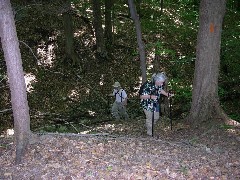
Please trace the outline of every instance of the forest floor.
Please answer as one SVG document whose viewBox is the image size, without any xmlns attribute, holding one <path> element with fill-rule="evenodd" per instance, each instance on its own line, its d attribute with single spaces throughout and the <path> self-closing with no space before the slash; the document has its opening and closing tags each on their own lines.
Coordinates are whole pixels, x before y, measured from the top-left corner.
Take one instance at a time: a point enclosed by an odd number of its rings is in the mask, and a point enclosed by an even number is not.
<svg viewBox="0 0 240 180">
<path fill-rule="evenodd" d="M 0 179 L 9 179 L 23 180 L 27 179 L 66 180 L 76 179 L 77 180 L 133 180 L 186 179 L 212 179 L 231 180 L 240 179 L 240 131 L 239 127 L 229 126 L 211 126 L 199 129 L 192 129 L 183 124 L 175 122 L 172 131 L 166 122 L 158 122 L 155 128 L 154 137 L 147 136 L 144 124 L 144 120 L 133 121 L 111 121 L 107 123 L 92 127 L 92 135 L 68 134 L 49 134 L 37 135 L 30 144 L 21 164 L 14 166 L 15 152 L 15 145 L 12 137 L 0 137 Z"/>
</svg>

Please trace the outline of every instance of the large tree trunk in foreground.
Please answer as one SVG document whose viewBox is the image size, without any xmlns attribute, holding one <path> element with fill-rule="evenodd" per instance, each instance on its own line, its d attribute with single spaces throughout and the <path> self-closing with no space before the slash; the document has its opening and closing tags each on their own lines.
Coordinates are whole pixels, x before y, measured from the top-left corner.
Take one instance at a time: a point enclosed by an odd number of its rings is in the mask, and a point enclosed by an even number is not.
<svg viewBox="0 0 240 180">
<path fill-rule="evenodd" d="M 191 107 L 190 114 L 188 118 L 194 125 L 198 125 L 202 122 L 207 121 L 211 119 L 222 119 L 227 117 L 221 108 L 218 95 L 218 82 L 220 62 L 220 48 L 221 40 L 222 24 L 226 6 L 226 0 L 201 0 L 200 7 L 200 22 L 197 40 L 197 48 L 196 57 L 194 78 L 193 87 L 192 102 Z"/>
<path fill-rule="evenodd" d="M 16 164 L 20 163 L 25 151 L 29 141 L 30 129 L 30 122 L 29 109 L 27 99 L 26 87 L 24 77 L 22 64 L 21 57 L 17 35 L 16 30 L 13 13 L 11 7 L 10 0 L 4 0 L 0 2 L 0 33 L 1 41 L 4 53 L 4 57 L 7 65 L 7 73 L 8 75 L 11 94 L 11 100 L 14 119 L 14 129 L 16 144 Z"/>
<path fill-rule="evenodd" d="M 137 13 L 135 5 L 133 0 L 128 0 L 131 16 L 135 24 L 136 32 L 137 35 L 138 49 L 140 57 L 140 65 L 142 76 L 142 84 L 147 81 L 146 68 L 146 64 L 145 47 L 144 42 L 142 40 L 141 27 L 139 17 Z"/>
</svg>

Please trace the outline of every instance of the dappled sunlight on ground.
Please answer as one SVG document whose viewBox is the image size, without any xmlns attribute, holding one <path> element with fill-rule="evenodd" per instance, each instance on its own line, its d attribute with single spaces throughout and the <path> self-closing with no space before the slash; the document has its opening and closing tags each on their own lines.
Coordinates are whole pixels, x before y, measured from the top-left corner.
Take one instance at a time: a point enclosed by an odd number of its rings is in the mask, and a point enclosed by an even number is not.
<svg viewBox="0 0 240 180">
<path fill-rule="evenodd" d="M 37 135 L 36 140 L 31 142 L 22 164 L 18 165 L 14 165 L 15 148 L 12 137 L 1 137 L 0 155 L 0 179 L 82 179 L 86 180 L 105 179 L 136 179 L 140 180 L 149 179 L 240 179 L 240 162 L 239 158 L 240 154 L 240 129 L 235 127 L 225 127 L 216 126 L 204 127 L 197 129 L 193 129 L 181 122 L 174 121 L 172 131 L 170 127 L 169 121 L 162 118 L 156 125 L 154 131 L 154 137 L 146 136 L 145 119 L 137 119 L 126 121 L 112 121 L 86 127 L 89 130 L 83 131 L 80 134 L 48 133 Z"/>
</svg>

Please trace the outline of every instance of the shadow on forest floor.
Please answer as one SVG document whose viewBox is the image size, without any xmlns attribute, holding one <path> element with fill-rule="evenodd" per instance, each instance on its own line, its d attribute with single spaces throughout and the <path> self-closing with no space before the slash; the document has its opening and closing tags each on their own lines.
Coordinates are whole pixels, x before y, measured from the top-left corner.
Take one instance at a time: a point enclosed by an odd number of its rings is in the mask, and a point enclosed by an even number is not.
<svg viewBox="0 0 240 180">
<path fill-rule="evenodd" d="M 84 133 L 93 133 L 91 134 L 45 134 L 37 135 L 35 141 L 31 142 L 21 165 L 14 165 L 15 145 L 11 137 L 5 138 L 1 137 L 0 156 L 0 179 L 103 179 L 189 179 L 240 179 L 240 174 L 239 170 L 240 166 L 240 131 L 239 127 L 229 126 L 214 126 L 197 129 L 192 129 L 180 122 L 174 121 L 173 130 L 170 131 L 169 120 L 159 121 L 155 127 L 155 136 L 151 137 L 147 136 L 143 118 L 138 120 L 122 121 L 110 121 L 90 127 L 85 127 Z"/>
</svg>

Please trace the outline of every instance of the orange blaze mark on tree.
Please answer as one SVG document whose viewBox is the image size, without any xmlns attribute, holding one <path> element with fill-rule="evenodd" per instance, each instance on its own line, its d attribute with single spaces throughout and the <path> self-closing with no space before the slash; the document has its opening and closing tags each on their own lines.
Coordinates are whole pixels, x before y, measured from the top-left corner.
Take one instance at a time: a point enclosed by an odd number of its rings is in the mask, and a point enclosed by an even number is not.
<svg viewBox="0 0 240 180">
<path fill-rule="evenodd" d="M 214 24 L 212 23 L 210 23 L 210 32 L 213 33 L 214 31 Z"/>
</svg>

